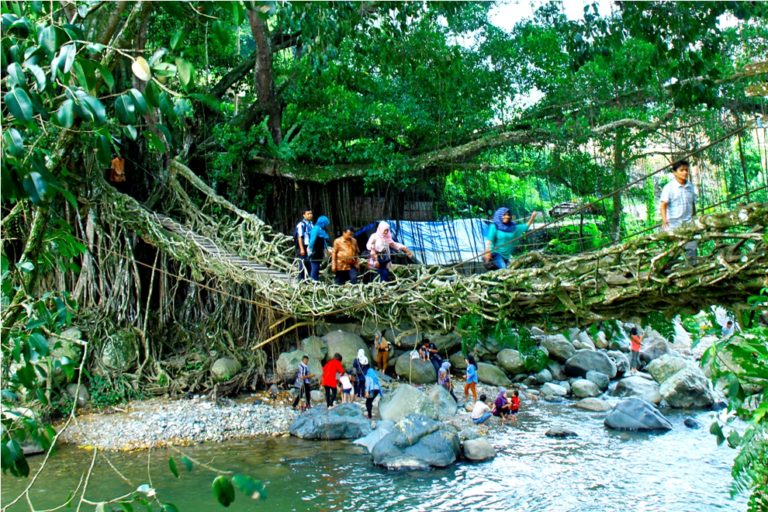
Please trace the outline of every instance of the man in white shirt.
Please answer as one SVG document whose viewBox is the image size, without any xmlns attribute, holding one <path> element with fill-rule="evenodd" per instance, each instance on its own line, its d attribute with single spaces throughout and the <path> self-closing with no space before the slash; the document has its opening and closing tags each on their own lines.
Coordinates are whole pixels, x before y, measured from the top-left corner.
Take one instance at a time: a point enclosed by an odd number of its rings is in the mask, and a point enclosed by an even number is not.
<svg viewBox="0 0 768 512">
<path fill-rule="evenodd" d="M 305 208 L 303 212 L 302 218 L 296 226 L 294 230 L 294 236 L 296 247 L 296 256 L 299 263 L 299 280 L 306 280 L 309 276 L 309 256 L 310 252 L 309 245 L 310 236 L 313 226 L 313 211 L 309 208 Z"/>
<path fill-rule="evenodd" d="M 692 221 L 692 217 L 696 214 L 695 204 L 696 194 L 693 186 L 689 180 L 689 163 L 685 160 L 681 160 L 672 164 L 672 171 L 674 178 L 662 190 L 660 201 L 660 210 L 663 230 L 672 230 Z M 696 252 L 697 248 L 697 241 L 692 241 L 685 244 L 684 248 L 687 261 L 692 267 L 697 264 Z"/>
</svg>

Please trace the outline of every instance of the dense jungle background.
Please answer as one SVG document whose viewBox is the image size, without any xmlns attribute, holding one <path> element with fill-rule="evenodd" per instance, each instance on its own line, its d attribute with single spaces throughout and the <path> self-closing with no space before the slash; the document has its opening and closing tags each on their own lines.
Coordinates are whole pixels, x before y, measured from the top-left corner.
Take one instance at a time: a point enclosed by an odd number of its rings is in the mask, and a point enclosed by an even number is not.
<svg viewBox="0 0 768 512">
<path fill-rule="evenodd" d="M 560 3 L 506 4 L 463 2 L 382 3 L 2 1 L 2 289 L 3 471 L 23 476 L 28 470 L 19 444 L 30 437 L 51 443 L 49 420 L 74 413 L 67 383 L 86 382 L 97 407 L 141 397 L 206 392 L 226 393 L 269 385 L 275 356 L 313 328 L 298 329 L 254 351 L 287 320 L 253 296 L 249 288 L 202 274 L 192 261 L 171 257 L 131 229 L 114 192 L 126 194 L 150 211 L 190 207 L 170 202 L 170 163 L 174 158 L 188 166 L 215 194 L 264 221 L 273 231 L 290 234 L 304 206 L 330 217 L 333 232 L 383 219 L 424 220 L 489 217 L 498 206 L 509 206 L 519 219 L 543 211 L 549 228 L 526 240 L 520 249 L 567 256 L 639 237 L 658 227 L 658 197 L 670 163 L 680 157 L 691 160 L 700 214 L 730 211 L 738 204 L 768 201 L 768 148 L 766 141 L 768 78 L 768 6 L 760 2 L 645 3 L 625 2 L 587 4 L 575 14 Z M 737 475 L 745 489 L 766 484 L 764 417 L 768 407 L 764 398 L 759 409 L 740 410 L 759 427 L 749 440 L 757 447 Z M 216 384 L 208 370 L 222 354 L 238 359 L 244 369 L 234 381 Z M 744 314 L 741 326 L 756 329 L 764 294 L 742 304 L 723 304 Z M 191 187 L 181 191 L 213 211 L 225 208 Z M 755 363 L 752 378 L 767 380 L 766 369 Z"/>
</svg>

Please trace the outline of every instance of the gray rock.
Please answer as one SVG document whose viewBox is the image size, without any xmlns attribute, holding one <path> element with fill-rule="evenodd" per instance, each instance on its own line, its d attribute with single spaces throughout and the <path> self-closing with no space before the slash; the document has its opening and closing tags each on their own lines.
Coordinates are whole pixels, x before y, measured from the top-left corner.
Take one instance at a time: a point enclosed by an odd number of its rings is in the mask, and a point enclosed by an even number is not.
<svg viewBox="0 0 768 512">
<path fill-rule="evenodd" d="M 550 361 L 547 366 L 547 368 L 550 372 L 552 376 L 553 380 L 557 380 L 559 381 L 568 379 L 564 371 L 564 366 L 560 363 L 554 361 Z"/>
<path fill-rule="evenodd" d="M 655 404 L 660 403 L 662 397 L 660 393 L 658 384 L 655 381 L 649 380 L 638 375 L 626 377 L 618 381 L 616 386 L 610 394 L 619 397 L 636 397 Z"/>
<path fill-rule="evenodd" d="M 614 363 L 604 352 L 588 350 L 579 350 L 565 362 L 565 373 L 570 376 L 577 376 L 584 377 L 588 371 L 593 370 L 607 375 L 611 378 L 615 377 L 617 373 L 617 369 Z"/>
<path fill-rule="evenodd" d="M 570 342 L 562 335 L 553 335 L 551 336 L 545 336 L 541 338 L 541 345 L 548 351 L 550 358 L 560 362 L 565 362 L 575 354 L 576 350 L 571 342 Z"/>
<path fill-rule="evenodd" d="M 650 329 L 646 333 L 641 348 L 640 357 L 642 361 L 649 362 L 660 357 L 665 354 L 669 353 L 670 349 L 669 343 L 659 334 Z"/>
<path fill-rule="evenodd" d="M 578 379 L 571 384 L 571 388 L 572 394 L 576 397 L 580 398 L 591 397 L 595 397 L 601 394 L 601 392 L 597 385 L 593 382 L 589 380 L 585 379 Z"/>
<path fill-rule="evenodd" d="M 601 391 L 605 391 L 609 387 L 610 380 L 607 375 L 597 371 L 591 370 L 586 373 L 586 379 L 594 383 Z"/>
<path fill-rule="evenodd" d="M 538 372 L 534 376 L 536 380 L 539 384 L 543 384 L 552 381 L 553 379 L 552 373 L 546 368 Z"/>
<path fill-rule="evenodd" d="M 617 369 L 617 375 L 624 375 L 630 370 L 629 365 L 629 360 L 627 356 L 622 352 L 618 350 L 612 350 L 605 353 L 614 363 Z"/>
<path fill-rule="evenodd" d="M 382 419 L 396 421 L 398 421 L 411 414 L 420 414 L 432 418 L 438 418 L 438 412 L 433 401 L 423 392 L 413 386 L 406 384 L 401 384 L 392 392 L 386 394 L 379 402 L 379 413 Z"/>
<path fill-rule="evenodd" d="M 422 338 L 422 334 L 416 330 L 412 325 L 403 324 L 396 328 L 387 328 L 383 335 L 392 343 L 396 346 L 406 350 L 411 350 L 420 345 Z"/>
<path fill-rule="evenodd" d="M 410 352 L 406 352 L 396 358 L 395 369 L 397 375 L 409 382 L 417 384 L 430 384 L 437 382 L 437 375 L 431 362 L 427 361 L 423 361 L 419 358 L 412 358 Z"/>
<path fill-rule="evenodd" d="M 66 390 L 68 395 L 74 399 L 76 399 L 77 407 L 83 407 L 87 404 L 90 399 L 90 396 L 87 388 L 83 383 L 78 387 L 76 383 L 72 383 L 67 385 Z"/>
<path fill-rule="evenodd" d="M 576 340 L 580 332 L 580 329 L 576 327 L 572 327 L 568 329 L 568 335 L 567 339 L 571 341 L 572 341 Z"/>
<path fill-rule="evenodd" d="M 290 427 L 289 431 L 291 435 L 305 439 L 335 440 L 340 439 L 357 439 L 368 435 L 371 431 L 370 423 L 359 406 L 353 403 L 340 405 L 330 410 L 320 406 L 313 407 L 296 418 Z"/>
<path fill-rule="evenodd" d="M 558 385 L 564 388 L 567 392 L 569 395 L 571 392 L 571 385 L 569 381 L 565 380 L 561 381 L 553 381 L 553 383 Z"/>
<path fill-rule="evenodd" d="M 455 431 L 441 427 L 440 423 L 421 415 L 410 415 L 396 423 L 394 430 L 382 438 L 374 447 L 372 452 L 374 464 L 397 470 L 404 469 L 424 469 L 430 467 L 446 467 L 455 462 L 459 454 L 460 446 L 458 436 Z"/>
<path fill-rule="evenodd" d="M 536 326 L 532 326 L 530 330 L 532 336 L 534 337 L 538 337 L 545 336 L 546 332 L 540 328 Z"/>
<path fill-rule="evenodd" d="M 219 382 L 224 382 L 228 381 L 238 374 L 241 369 L 241 364 L 235 359 L 228 357 L 223 357 L 216 360 L 211 367 L 211 374 L 214 381 Z"/>
<path fill-rule="evenodd" d="M 395 424 L 393 421 L 387 420 L 381 420 L 377 425 L 375 429 L 367 435 L 354 441 L 354 444 L 364 446 L 370 454 L 374 447 L 381 439 L 394 430 Z"/>
<path fill-rule="evenodd" d="M 608 402 L 597 398 L 585 398 L 573 404 L 573 406 L 582 409 L 591 411 L 600 412 L 611 410 L 614 406 L 614 404 Z"/>
<path fill-rule="evenodd" d="M 300 350 L 307 354 L 312 359 L 322 362 L 326 359 L 328 351 L 328 347 L 326 343 L 322 338 L 315 336 L 310 336 L 300 341 Z"/>
<path fill-rule="evenodd" d="M 480 382 L 497 386 L 510 386 L 512 383 L 503 371 L 499 368 L 497 366 L 485 363 L 478 363 L 478 378 Z"/>
<path fill-rule="evenodd" d="M 454 332 L 451 332 L 447 334 L 429 333 L 425 336 L 432 341 L 437 347 L 440 353 L 441 357 L 445 357 L 445 354 L 450 354 L 461 347 L 461 339 L 460 335 Z"/>
<path fill-rule="evenodd" d="M 329 358 L 338 352 L 342 357 L 342 363 L 345 369 L 351 372 L 353 368 L 353 362 L 356 357 L 359 349 L 363 349 L 366 357 L 369 362 L 373 360 L 370 350 L 361 337 L 357 334 L 340 330 L 334 330 L 324 335 L 322 339 L 326 342 L 328 349 L 327 353 Z"/>
<path fill-rule="evenodd" d="M 495 337 L 489 335 L 489 337 L 479 340 L 474 349 L 473 350 L 476 359 L 490 360 L 495 358 L 502 348 L 498 341 Z"/>
<path fill-rule="evenodd" d="M 457 403 L 446 389 L 442 386 L 436 384 L 429 387 L 426 391 L 426 395 L 433 403 L 437 412 L 437 420 L 443 420 L 451 418 L 455 416 L 458 409 Z"/>
<path fill-rule="evenodd" d="M 310 394 L 312 403 L 322 403 L 325 399 L 324 394 L 322 391 L 318 390 L 311 390 Z"/>
<path fill-rule="evenodd" d="M 485 438 L 478 438 L 476 439 L 468 440 L 463 443 L 463 454 L 466 459 L 474 461 L 481 461 L 491 459 L 497 455 L 495 449 Z"/>
<path fill-rule="evenodd" d="M 700 422 L 699 422 L 695 419 L 691 417 L 686 417 L 684 420 L 684 425 L 689 428 L 694 429 L 700 429 L 702 426 Z"/>
<path fill-rule="evenodd" d="M 299 365 L 304 355 L 310 355 L 302 350 L 295 350 L 297 351 L 285 352 L 280 354 L 275 364 L 275 376 L 283 382 L 293 383 L 297 375 Z M 310 372 L 316 376 L 316 381 L 322 374 L 322 366 L 320 361 L 310 356 L 309 363 Z"/>
<path fill-rule="evenodd" d="M 595 337 L 594 342 L 596 348 L 602 350 L 607 349 L 609 345 L 605 332 L 599 331 Z"/>
<path fill-rule="evenodd" d="M 496 359 L 499 366 L 509 374 L 513 375 L 525 372 L 524 358 L 519 351 L 512 349 L 502 349 L 497 355 Z"/>
<path fill-rule="evenodd" d="M 452 370 L 466 370 L 467 366 L 466 360 L 464 354 L 460 352 L 457 352 L 450 356 L 449 360 L 451 364 Z"/>
<path fill-rule="evenodd" d="M 463 442 L 481 437 L 477 429 L 473 427 L 467 427 L 460 431 L 459 431 L 458 435 L 461 442 Z"/>
<path fill-rule="evenodd" d="M 586 331 L 580 331 L 577 336 L 573 343 L 574 348 L 579 349 L 584 349 L 595 350 L 596 346 L 594 342 Z"/>
<path fill-rule="evenodd" d="M 715 401 L 714 393 L 712 392 L 709 380 L 705 377 L 701 369 L 691 366 L 687 366 L 676 373 L 664 381 L 661 385 L 659 390 L 662 397 L 671 407 L 678 408 L 709 408 Z"/>
<path fill-rule="evenodd" d="M 559 438 L 578 437 L 577 433 L 567 429 L 559 427 L 551 427 L 545 434 L 545 436 L 553 438 Z"/>
<path fill-rule="evenodd" d="M 120 372 L 129 370 L 134 364 L 137 358 L 138 352 L 138 335 L 135 329 L 131 328 L 126 328 L 108 336 L 107 340 L 102 349 L 101 360 L 103 365 L 113 370 Z"/>
<path fill-rule="evenodd" d="M 659 384 L 661 384 L 681 370 L 692 365 L 689 361 L 681 357 L 669 354 L 665 354 L 650 362 L 645 369 Z"/>
<path fill-rule="evenodd" d="M 666 431 L 672 429 L 672 425 L 656 408 L 653 404 L 639 398 L 629 398 L 616 405 L 606 416 L 604 423 L 606 427 L 618 430 L 628 430 L 635 431 L 639 430 L 648 431 L 662 430 Z"/>
<path fill-rule="evenodd" d="M 541 393 L 546 397 L 562 397 L 567 396 L 568 390 L 562 386 L 549 382 L 551 383 L 545 383 L 541 388 Z"/>
</svg>

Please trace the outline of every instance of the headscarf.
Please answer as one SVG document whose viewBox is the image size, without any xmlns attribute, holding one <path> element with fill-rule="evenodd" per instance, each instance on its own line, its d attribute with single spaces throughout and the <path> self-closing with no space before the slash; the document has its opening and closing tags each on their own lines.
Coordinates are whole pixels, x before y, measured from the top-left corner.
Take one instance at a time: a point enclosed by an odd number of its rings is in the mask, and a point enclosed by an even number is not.
<svg viewBox="0 0 768 512">
<path fill-rule="evenodd" d="M 366 378 L 368 378 L 372 379 L 373 383 L 373 389 L 380 389 L 380 384 L 377 372 L 371 367 L 367 370 L 366 374 Z"/>
<path fill-rule="evenodd" d="M 516 223 L 512 220 L 508 223 L 504 223 L 502 219 L 503 215 L 510 212 L 509 208 L 503 207 L 498 208 L 494 214 L 492 222 L 496 226 L 497 230 L 505 232 L 514 232 L 516 227 Z"/>
<path fill-rule="evenodd" d="M 391 235 L 391 231 L 390 226 L 387 222 L 381 221 L 378 226 L 376 231 L 376 235 L 383 241 L 388 244 L 393 243 L 394 241 Z M 386 229 L 388 233 L 384 233 Z"/>
<path fill-rule="evenodd" d="M 507 400 L 506 399 L 506 389 L 502 387 L 500 387 L 499 390 L 499 392 L 497 396 L 496 401 L 498 401 L 501 399 Z"/>
<path fill-rule="evenodd" d="M 324 229 L 330 224 L 328 217 L 323 215 L 319 217 L 310 234 L 309 247 L 313 248 L 315 243 L 318 236 L 326 240 L 330 237 Z"/>
<path fill-rule="evenodd" d="M 450 362 L 446 361 L 444 361 L 441 366 L 441 370 L 442 369 L 448 372 L 451 366 Z"/>
<path fill-rule="evenodd" d="M 366 356 L 365 357 L 364 349 L 359 349 L 357 354 L 357 358 L 359 362 L 362 366 L 368 365 L 368 360 Z"/>
</svg>

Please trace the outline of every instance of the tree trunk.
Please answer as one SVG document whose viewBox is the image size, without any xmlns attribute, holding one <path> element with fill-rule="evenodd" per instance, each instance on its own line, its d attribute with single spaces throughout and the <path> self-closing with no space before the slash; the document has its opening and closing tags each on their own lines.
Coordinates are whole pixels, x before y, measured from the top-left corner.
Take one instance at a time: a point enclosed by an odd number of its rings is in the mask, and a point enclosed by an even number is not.
<svg viewBox="0 0 768 512">
<path fill-rule="evenodd" d="M 258 103 L 269 117 L 268 126 L 275 144 L 279 145 L 282 140 L 281 124 L 282 120 L 282 108 L 276 96 L 273 75 L 271 46 L 267 26 L 256 10 L 250 9 L 247 14 L 257 50 L 257 56 L 255 69 Z"/>
<path fill-rule="evenodd" d="M 621 242 L 621 219 L 623 206 L 622 195 L 622 188 L 627 184 L 627 174 L 626 172 L 627 162 L 624 157 L 623 132 L 617 131 L 614 138 L 614 147 L 613 154 L 614 158 L 613 167 L 613 193 L 612 202 L 613 210 L 611 220 L 611 229 L 610 234 L 611 240 L 615 243 Z"/>
</svg>

